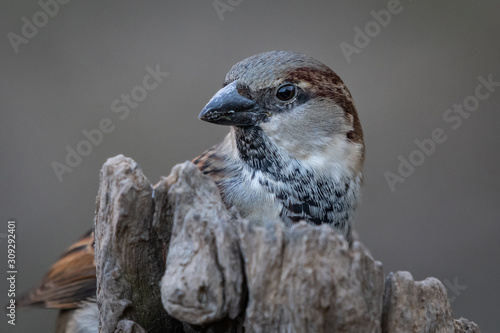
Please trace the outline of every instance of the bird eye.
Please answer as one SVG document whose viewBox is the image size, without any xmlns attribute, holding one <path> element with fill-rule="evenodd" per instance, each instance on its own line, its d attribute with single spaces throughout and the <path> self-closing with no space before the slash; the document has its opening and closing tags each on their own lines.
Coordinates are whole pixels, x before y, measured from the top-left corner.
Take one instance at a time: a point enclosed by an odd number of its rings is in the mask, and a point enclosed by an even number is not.
<svg viewBox="0 0 500 333">
<path fill-rule="evenodd" d="M 288 101 L 295 97 L 296 93 L 296 89 L 294 85 L 290 84 L 285 84 L 278 88 L 277 92 L 276 93 L 277 98 L 283 101 Z"/>
</svg>

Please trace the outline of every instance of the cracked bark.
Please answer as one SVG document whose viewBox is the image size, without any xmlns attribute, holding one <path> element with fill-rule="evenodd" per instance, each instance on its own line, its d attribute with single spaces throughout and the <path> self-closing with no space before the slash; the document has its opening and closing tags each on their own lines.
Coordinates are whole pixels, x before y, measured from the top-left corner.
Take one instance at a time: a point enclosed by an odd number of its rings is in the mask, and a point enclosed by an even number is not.
<svg viewBox="0 0 500 333">
<path fill-rule="evenodd" d="M 164 332 L 168 329 L 182 327 L 179 322 L 167 314 L 160 301 L 160 290 L 158 284 L 164 271 L 163 246 L 153 225 L 154 205 L 151 185 L 137 164 L 132 160 L 121 155 L 108 159 L 101 170 L 99 191 L 96 201 L 95 230 L 95 254 L 97 285 L 97 302 L 99 310 L 99 332 L 140 332 L 145 330 L 149 332 Z"/>
<path fill-rule="evenodd" d="M 96 211 L 96 260 L 98 284 L 97 298 L 100 312 L 100 332 L 388 332 L 479 332 L 477 325 L 463 318 L 454 321 L 444 286 L 437 279 L 431 278 L 416 283 L 408 272 L 391 273 L 384 282 L 382 264 L 374 260 L 367 249 L 357 240 L 351 246 L 327 226 L 313 226 L 302 223 L 293 226 L 285 238 L 280 221 L 266 221 L 262 227 L 255 226 L 240 218 L 236 211 L 225 209 L 215 183 L 189 162 L 176 166 L 170 176 L 162 178 L 153 191 L 148 180 L 134 161 L 120 155 L 107 161 L 103 167 Z"/>
</svg>

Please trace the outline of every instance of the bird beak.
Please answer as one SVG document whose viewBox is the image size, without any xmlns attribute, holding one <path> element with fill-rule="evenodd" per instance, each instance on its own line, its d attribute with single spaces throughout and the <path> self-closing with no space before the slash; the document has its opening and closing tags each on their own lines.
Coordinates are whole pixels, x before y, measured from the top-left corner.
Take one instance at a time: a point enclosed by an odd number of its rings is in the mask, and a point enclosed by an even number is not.
<svg viewBox="0 0 500 333">
<path fill-rule="evenodd" d="M 199 119 L 205 121 L 220 125 L 241 126 L 251 126 L 256 124 L 264 118 L 266 117 L 266 113 L 261 111 L 257 103 L 247 98 L 240 95 L 237 90 L 237 81 L 234 81 L 221 89 L 217 92 L 203 109 L 199 115 Z"/>
</svg>

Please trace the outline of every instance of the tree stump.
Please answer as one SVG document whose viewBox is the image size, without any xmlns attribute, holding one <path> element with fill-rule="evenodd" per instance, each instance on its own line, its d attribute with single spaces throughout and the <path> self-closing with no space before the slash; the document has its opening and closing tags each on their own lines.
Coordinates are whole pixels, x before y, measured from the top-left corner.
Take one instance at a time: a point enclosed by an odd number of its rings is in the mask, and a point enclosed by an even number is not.
<svg viewBox="0 0 500 333">
<path fill-rule="evenodd" d="M 189 162 L 178 165 L 153 188 L 134 161 L 121 155 L 108 160 L 102 168 L 99 193 L 97 198 L 95 223 L 97 282 L 97 299 L 99 310 L 100 332 L 365 332 L 479 332 L 477 325 L 463 318 L 454 321 L 444 286 L 434 277 L 416 283 L 408 272 L 391 273 L 384 282 L 382 266 L 359 241 L 349 243 L 328 226 L 312 226 L 303 222 L 295 225 L 285 234 L 281 221 L 264 221 L 263 226 L 256 226 L 241 218 L 237 211 L 225 208 L 214 182 Z"/>
</svg>

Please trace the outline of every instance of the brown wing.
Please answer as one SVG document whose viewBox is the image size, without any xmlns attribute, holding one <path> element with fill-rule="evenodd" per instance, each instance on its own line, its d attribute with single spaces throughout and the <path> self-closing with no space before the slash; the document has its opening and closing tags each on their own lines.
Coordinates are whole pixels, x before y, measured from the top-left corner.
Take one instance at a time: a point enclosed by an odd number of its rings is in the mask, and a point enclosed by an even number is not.
<svg viewBox="0 0 500 333">
<path fill-rule="evenodd" d="M 212 177 L 216 183 L 221 180 L 229 176 L 230 171 L 227 167 L 227 161 L 225 160 L 225 156 L 222 152 L 223 150 L 221 146 L 224 142 L 211 148 L 202 153 L 201 155 L 192 160 L 192 163 L 196 165 L 201 172 Z"/>
<path fill-rule="evenodd" d="M 48 308 L 69 309 L 78 307 L 81 302 L 88 299 L 95 298 L 96 292 L 96 270 L 94 260 L 94 250 L 93 246 L 94 238 L 94 233 L 90 231 L 70 247 L 63 255 L 49 270 L 44 277 L 41 284 L 34 290 L 18 299 L 16 303 L 17 306 L 39 306 Z"/>
</svg>

